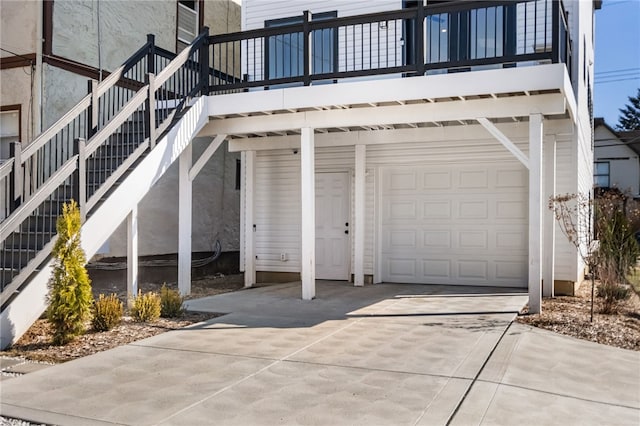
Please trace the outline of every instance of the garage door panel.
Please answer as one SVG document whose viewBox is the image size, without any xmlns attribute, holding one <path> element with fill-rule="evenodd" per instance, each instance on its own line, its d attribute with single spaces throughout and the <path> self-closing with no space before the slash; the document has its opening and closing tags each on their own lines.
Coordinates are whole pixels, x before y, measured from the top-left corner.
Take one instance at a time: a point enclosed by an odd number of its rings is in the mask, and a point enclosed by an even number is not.
<svg viewBox="0 0 640 426">
<path fill-rule="evenodd" d="M 384 261 L 387 263 L 387 270 L 392 282 L 415 282 L 415 277 L 417 276 L 416 265 L 416 260 L 412 258 L 389 258 Z"/>
<path fill-rule="evenodd" d="M 451 274 L 452 264 L 451 259 L 424 259 L 422 262 L 423 273 L 422 274 L 423 279 L 427 282 L 446 280 L 451 280 Z"/>
<path fill-rule="evenodd" d="M 489 186 L 489 172 L 486 170 L 463 170 L 459 171 L 458 180 L 458 188 L 463 189 L 487 189 Z"/>
<path fill-rule="evenodd" d="M 527 200 L 527 172 L 520 165 L 506 164 L 484 164 L 471 166 L 459 165 L 387 169 L 382 171 L 381 223 L 382 231 L 382 277 L 384 281 L 418 283 L 484 285 L 526 286 L 528 253 Z"/>
<path fill-rule="evenodd" d="M 451 231 L 447 229 L 445 230 L 435 230 L 431 229 L 422 231 L 423 239 L 423 248 L 432 249 L 449 249 L 452 247 L 451 236 Z"/>
<path fill-rule="evenodd" d="M 510 251 L 512 254 L 519 251 L 526 256 L 527 250 L 528 235 L 521 230 L 498 230 L 495 234 L 495 248 L 501 251 Z"/>
<path fill-rule="evenodd" d="M 389 234 L 390 242 L 390 247 L 397 249 L 415 249 L 417 245 L 417 238 L 415 230 L 394 230 Z"/>
<path fill-rule="evenodd" d="M 489 240 L 488 231 L 484 230 L 464 231 L 465 230 L 458 232 L 458 247 L 462 249 L 482 249 L 486 250 L 489 249 Z"/>
<path fill-rule="evenodd" d="M 522 261 L 518 261 L 496 260 L 494 263 L 494 275 L 496 280 L 516 281 L 520 282 L 527 272 L 526 265 Z"/>
<path fill-rule="evenodd" d="M 452 177 L 450 171 L 428 171 L 422 173 L 422 183 L 424 189 L 433 190 L 450 190 L 452 187 Z"/>
<path fill-rule="evenodd" d="M 422 205 L 423 209 L 422 216 L 421 214 L 422 219 L 426 219 L 430 220 L 437 219 L 450 219 L 452 210 L 452 204 L 450 200 L 431 200 L 425 201 Z"/>
<path fill-rule="evenodd" d="M 489 277 L 488 272 L 489 268 L 488 261 L 482 260 L 459 260 L 456 262 L 457 268 L 457 277 L 461 280 L 484 281 L 489 281 Z"/>
<path fill-rule="evenodd" d="M 452 219 L 454 220 L 458 218 L 463 219 L 488 219 L 489 215 L 488 202 L 485 200 L 462 200 L 457 202 L 456 216 Z"/>
<path fill-rule="evenodd" d="M 523 189 L 527 188 L 528 184 L 528 174 L 523 170 L 496 170 L 496 187 L 504 189 L 505 188 L 516 188 Z"/>
</svg>

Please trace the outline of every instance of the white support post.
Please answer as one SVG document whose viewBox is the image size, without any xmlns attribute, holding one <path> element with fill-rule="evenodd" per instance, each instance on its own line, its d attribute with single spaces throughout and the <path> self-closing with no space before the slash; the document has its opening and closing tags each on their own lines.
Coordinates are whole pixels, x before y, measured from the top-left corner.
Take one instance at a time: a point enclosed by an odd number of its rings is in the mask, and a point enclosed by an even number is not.
<svg viewBox="0 0 640 426">
<path fill-rule="evenodd" d="M 546 208 L 543 215 L 544 219 L 544 252 L 543 281 L 543 296 L 548 297 L 554 297 L 555 261 L 555 219 L 553 210 Z M 544 151 L 545 171 L 544 175 L 545 183 L 545 202 L 556 196 L 556 141 L 554 137 L 544 142 Z M 543 203 L 543 208 L 547 207 Z"/>
<path fill-rule="evenodd" d="M 366 145 L 355 145 L 355 187 L 354 202 L 355 206 L 354 217 L 354 286 L 364 286 L 364 256 L 365 234 L 365 203 Z"/>
<path fill-rule="evenodd" d="M 188 295 L 191 291 L 191 265 L 192 243 L 192 182 L 189 178 L 189 174 L 192 164 L 192 144 L 190 143 L 184 150 L 179 158 L 179 203 L 178 207 L 179 213 L 178 217 L 179 221 L 178 228 L 178 287 L 181 295 Z"/>
<path fill-rule="evenodd" d="M 245 236 L 246 232 L 245 225 L 245 218 L 246 220 L 245 209 L 246 173 L 245 175 L 246 165 L 246 152 L 242 151 L 240 154 L 240 165 L 241 169 L 240 178 L 240 242 L 239 246 L 240 250 L 239 257 L 239 268 L 240 272 L 245 272 L 245 248 L 246 240 Z"/>
<path fill-rule="evenodd" d="M 542 199 L 542 160 L 543 148 L 542 143 L 543 135 L 542 114 L 530 114 L 529 119 L 529 252 L 528 256 L 529 272 L 528 282 L 529 294 L 529 313 L 541 313 L 542 294 L 541 290 L 542 272 L 542 210 L 543 206 Z"/>
<path fill-rule="evenodd" d="M 244 168 L 245 172 L 245 184 L 244 221 L 245 229 L 244 233 L 245 241 L 245 265 L 244 269 L 245 287 L 252 287 L 256 282 L 255 230 L 255 190 L 255 165 L 256 151 L 247 151 L 244 156 L 245 162 Z"/>
<path fill-rule="evenodd" d="M 314 129 L 306 127 L 301 129 L 301 241 L 301 266 L 302 298 L 305 300 L 312 300 L 315 296 L 316 291 L 315 286 L 315 180 Z"/>
<path fill-rule="evenodd" d="M 137 205 L 131 211 L 127 217 L 127 304 L 130 309 L 134 297 L 137 296 L 138 290 L 138 216 Z"/>
</svg>

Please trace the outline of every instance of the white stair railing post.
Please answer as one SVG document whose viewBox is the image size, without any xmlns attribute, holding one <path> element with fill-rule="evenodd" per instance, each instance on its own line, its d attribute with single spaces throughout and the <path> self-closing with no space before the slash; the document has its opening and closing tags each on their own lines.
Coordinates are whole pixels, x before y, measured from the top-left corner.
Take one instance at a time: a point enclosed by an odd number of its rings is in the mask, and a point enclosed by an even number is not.
<svg viewBox="0 0 640 426">
<path fill-rule="evenodd" d="M 145 118 L 147 129 L 147 136 L 149 139 L 149 146 L 151 151 L 155 147 L 156 139 L 156 123 L 155 92 L 156 88 L 155 81 L 155 75 L 152 73 L 148 73 L 145 78 L 145 82 L 149 87 L 147 100 L 145 106 Z"/>
<path fill-rule="evenodd" d="M 73 178 L 74 198 L 77 202 L 79 207 L 82 222 L 86 221 L 86 197 L 87 193 L 86 188 L 86 164 L 85 143 L 85 139 L 79 138 L 74 140 L 74 155 L 78 155 L 78 162 L 76 171 Z"/>
<path fill-rule="evenodd" d="M 11 195 L 10 199 L 11 207 L 10 211 L 12 211 L 19 206 L 22 200 L 23 178 L 23 168 L 21 156 L 22 148 L 22 142 L 13 142 L 10 146 L 10 154 L 14 160 L 13 170 L 11 174 Z"/>
</svg>

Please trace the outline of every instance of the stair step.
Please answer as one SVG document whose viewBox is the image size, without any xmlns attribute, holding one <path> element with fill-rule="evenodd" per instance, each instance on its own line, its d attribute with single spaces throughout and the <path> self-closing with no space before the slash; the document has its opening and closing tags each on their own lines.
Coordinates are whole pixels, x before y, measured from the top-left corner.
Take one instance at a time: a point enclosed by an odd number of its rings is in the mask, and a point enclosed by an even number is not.
<svg viewBox="0 0 640 426">
<path fill-rule="evenodd" d="M 33 250 L 21 249 L 23 250 L 16 250 L 12 251 L 4 250 L 0 253 L 0 267 L 7 269 L 13 269 L 20 270 L 26 266 L 30 260 L 32 260 L 37 254 L 37 252 Z"/>
<path fill-rule="evenodd" d="M 51 240 L 51 236 L 49 234 L 37 233 L 33 233 L 15 232 L 6 239 L 4 247 L 7 250 L 25 250 L 38 251 L 42 249 L 46 243 L 47 243 Z"/>
</svg>

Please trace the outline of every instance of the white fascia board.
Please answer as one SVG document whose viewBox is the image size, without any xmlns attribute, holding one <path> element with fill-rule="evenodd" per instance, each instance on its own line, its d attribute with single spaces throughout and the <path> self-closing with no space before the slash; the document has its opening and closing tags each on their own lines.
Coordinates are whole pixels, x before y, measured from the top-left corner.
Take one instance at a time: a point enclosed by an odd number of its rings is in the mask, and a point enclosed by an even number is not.
<svg viewBox="0 0 640 426">
<path fill-rule="evenodd" d="M 566 81 L 568 77 L 564 64 L 547 64 L 536 66 L 489 70 L 405 78 L 381 79 L 353 82 L 342 82 L 338 84 L 253 91 L 234 94 L 208 96 L 209 111 L 212 116 L 220 116 L 282 110 L 296 110 L 306 108 L 319 108 L 336 105 L 373 104 L 388 102 L 454 97 L 452 98 L 502 93 L 525 92 L 544 90 L 555 90 L 566 91 Z"/>
<path fill-rule="evenodd" d="M 546 115 L 564 114 L 566 110 L 565 95 L 558 93 L 532 96 L 523 96 L 493 99 L 478 99 L 472 100 L 376 107 L 367 107 L 344 110 L 340 109 L 244 117 L 212 120 L 205 127 L 199 135 L 208 136 L 225 134 L 261 133 L 283 131 L 307 127 L 318 128 L 354 127 L 464 120 L 474 120 L 478 117 L 493 118 L 518 117 L 536 113 Z"/>
<path fill-rule="evenodd" d="M 566 68 L 563 71 L 563 85 L 562 92 L 565 96 L 567 101 L 567 110 L 575 125 L 577 122 L 577 103 L 570 78 Z"/>
<path fill-rule="evenodd" d="M 387 144 L 402 143 L 422 143 L 452 140 L 465 141 L 494 140 L 480 124 L 475 125 L 384 130 L 366 130 L 345 132 L 319 133 L 315 135 L 315 146 L 320 148 L 342 146 Z M 278 136 L 256 137 L 230 140 L 228 147 L 229 152 L 253 151 L 300 148 L 300 135 L 288 135 L 286 136 Z M 509 138 L 526 138 L 528 134 L 528 123 L 524 122 L 515 123 L 495 124 L 498 129 Z M 573 126 L 570 120 L 550 120 L 545 122 L 545 135 L 567 134 L 572 132 Z"/>
</svg>

